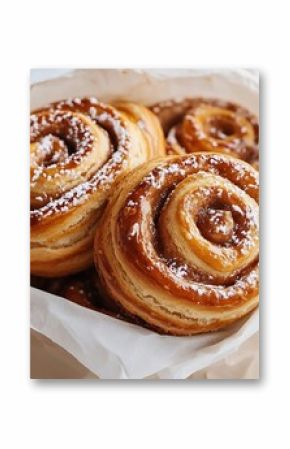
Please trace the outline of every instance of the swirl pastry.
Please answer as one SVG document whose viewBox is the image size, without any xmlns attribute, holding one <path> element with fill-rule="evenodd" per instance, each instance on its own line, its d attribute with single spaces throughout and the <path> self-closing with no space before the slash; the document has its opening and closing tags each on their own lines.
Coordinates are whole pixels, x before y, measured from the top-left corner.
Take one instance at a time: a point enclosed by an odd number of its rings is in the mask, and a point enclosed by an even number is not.
<svg viewBox="0 0 290 449">
<path fill-rule="evenodd" d="M 219 100 L 198 98 L 189 98 L 182 101 L 167 101 L 157 104 L 152 107 L 153 112 L 158 116 L 163 127 L 167 140 L 167 150 L 168 154 L 179 154 L 190 153 L 198 151 L 212 151 L 225 153 L 244 160 L 258 169 L 258 150 L 259 128 L 257 118 L 244 108 L 238 105 L 232 103 Z"/>
<path fill-rule="evenodd" d="M 245 162 L 223 154 L 207 153 L 196 153 L 191 155 L 169 157 L 152 161 L 135 169 L 117 185 L 96 233 L 95 248 L 95 263 L 105 292 L 121 309 L 143 320 L 149 325 L 161 332 L 176 335 L 190 335 L 222 328 L 247 314 L 258 305 L 258 263 L 259 245 L 258 222 L 258 172 Z"/>
<path fill-rule="evenodd" d="M 31 145 L 30 150 L 31 172 L 31 272 L 35 275 L 50 277 L 59 277 L 84 270 L 93 263 L 93 238 L 96 226 L 109 195 L 112 185 L 119 175 L 156 156 L 164 154 L 163 132 L 156 117 L 145 107 L 130 103 L 120 103 L 118 108 L 104 104 L 93 98 L 76 99 L 58 102 L 31 114 Z"/>
</svg>

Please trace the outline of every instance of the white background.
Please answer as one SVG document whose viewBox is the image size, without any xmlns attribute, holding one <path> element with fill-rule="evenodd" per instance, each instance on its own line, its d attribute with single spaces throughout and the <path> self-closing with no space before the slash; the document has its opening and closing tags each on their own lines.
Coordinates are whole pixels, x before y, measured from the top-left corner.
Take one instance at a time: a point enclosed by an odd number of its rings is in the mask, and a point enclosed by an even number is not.
<svg viewBox="0 0 290 449">
<path fill-rule="evenodd" d="M 270 446 L 280 448 L 289 447 L 289 301 L 289 180 L 290 84 L 289 61 L 289 14 L 286 10 L 287 1 L 264 2 L 244 1 L 187 1 L 161 2 L 145 0 L 137 2 L 57 1 L 44 2 L 2 2 L 0 14 L 1 52 L 1 187 L 1 296 L 2 305 L 0 317 L 1 347 L 1 447 L 64 448 L 106 447 L 145 448 L 155 447 L 240 448 Z M 99 67 L 254 67 L 261 71 L 262 170 L 262 319 L 261 382 L 214 382 L 192 383 L 184 382 L 131 383 L 58 381 L 29 381 L 29 301 L 28 276 L 29 238 L 28 208 L 29 194 L 28 171 L 28 150 L 29 72 L 30 67 Z"/>
</svg>

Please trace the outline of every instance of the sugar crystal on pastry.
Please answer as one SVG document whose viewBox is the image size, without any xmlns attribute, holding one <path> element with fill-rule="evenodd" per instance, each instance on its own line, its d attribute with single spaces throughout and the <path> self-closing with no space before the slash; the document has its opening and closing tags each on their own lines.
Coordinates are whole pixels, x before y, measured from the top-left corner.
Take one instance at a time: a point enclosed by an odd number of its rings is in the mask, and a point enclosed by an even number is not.
<svg viewBox="0 0 290 449">
<path fill-rule="evenodd" d="M 135 169 L 123 179 L 111 197 L 96 233 L 95 263 L 103 287 L 107 295 L 121 308 L 162 332 L 178 335 L 187 335 L 223 328 L 250 312 L 258 304 L 258 260 L 259 250 L 258 227 L 258 172 L 249 165 L 227 155 L 207 153 L 197 153 L 187 156 L 178 156 L 152 161 Z"/>
<path fill-rule="evenodd" d="M 92 244 L 95 230 L 109 196 L 114 182 L 126 171 L 156 156 L 164 154 L 164 143 L 162 131 L 156 117 L 143 106 L 124 103 L 116 107 L 104 104 L 92 98 L 75 98 L 54 103 L 33 113 L 31 118 L 31 270 L 33 274 L 50 277 L 61 276 L 83 270 L 92 265 Z M 143 120 L 147 123 L 146 134 L 135 124 L 135 120 Z"/>
</svg>

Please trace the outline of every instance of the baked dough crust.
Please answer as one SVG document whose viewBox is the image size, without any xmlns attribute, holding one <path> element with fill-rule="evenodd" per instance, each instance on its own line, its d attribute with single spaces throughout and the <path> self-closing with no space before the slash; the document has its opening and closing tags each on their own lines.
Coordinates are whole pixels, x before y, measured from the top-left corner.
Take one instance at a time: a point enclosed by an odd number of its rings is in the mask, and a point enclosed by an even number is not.
<svg viewBox="0 0 290 449">
<path fill-rule="evenodd" d="M 208 151 L 221 152 L 246 161 L 258 169 L 259 159 L 258 143 L 259 139 L 259 124 L 257 118 L 246 109 L 234 103 L 224 101 L 215 99 L 195 98 L 187 98 L 181 101 L 168 100 L 152 106 L 152 110 L 158 117 L 164 130 L 167 141 L 167 150 L 168 154 L 183 154 L 202 151 Z"/>
<path fill-rule="evenodd" d="M 158 119 L 144 106 L 131 103 L 121 103 L 120 108 L 104 104 L 93 98 L 74 99 L 51 104 L 46 108 L 34 112 L 31 116 L 31 145 L 30 150 L 31 164 L 31 271 L 35 276 L 58 277 L 82 271 L 93 264 L 93 242 L 95 230 L 111 191 L 113 184 L 121 174 L 154 157 L 164 155 L 164 138 Z"/>
<path fill-rule="evenodd" d="M 207 153 L 195 153 L 191 155 L 169 157 L 152 161 L 137 168 L 118 182 L 96 232 L 94 252 L 95 265 L 103 288 L 108 297 L 128 313 L 145 321 L 148 325 L 165 333 L 176 335 L 189 335 L 221 329 L 249 313 L 258 305 L 258 292 L 259 274 L 258 269 L 259 241 L 258 172 L 250 165 L 240 160 L 223 154 Z"/>
</svg>

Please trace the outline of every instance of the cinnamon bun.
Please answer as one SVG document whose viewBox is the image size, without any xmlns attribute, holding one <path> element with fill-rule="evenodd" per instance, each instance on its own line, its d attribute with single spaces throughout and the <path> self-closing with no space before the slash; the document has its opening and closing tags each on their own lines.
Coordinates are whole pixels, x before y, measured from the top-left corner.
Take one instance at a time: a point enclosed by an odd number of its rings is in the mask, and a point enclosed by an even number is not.
<svg viewBox="0 0 290 449">
<path fill-rule="evenodd" d="M 198 151 L 207 151 L 222 152 L 244 160 L 252 165 L 257 169 L 259 157 L 258 147 L 259 133 L 259 126 L 257 118 L 246 109 L 236 104 L 220 100 L 199 98 L 188 98 L 181 101 L 176 101 L 172 100 L 162 102 L 153 106 L 152 110 L 159 118 L 167 138 L 167 150 L 168 154 L 181 154 L 190 153 Z"/>
<path fill-rule="evenodd" d="M 222 154 L 203 152 L 182 156 L 173 156 L 152 161 L 134 169 L 117 184 L 96 232 L 94 256 L 96 266 L 105 294 L 127 313 L 142 320 L 160 332 L 175 335 L 190 335 L 224 328 L 252 311 L 258 304 L 259 209 L 258 204 L 258 172 L 250 165 L 238 159 Z"/>
<path fill-rule="evenodd" d="M 163 133 L 156 117 L 145 106 L 129 103 L 120 104 L 119 108 L 104 104 L 93 98 L 76 99 L 53 103 L 48 107 L 34 112 L 31 116 L 31 145 L 30 149 L 31 169 L 31 271 L 34 275 L 50 277 L 63 276 L 84 270 L 93 263 L 93 239 L 97 223 L 100 218 L 114 182 L 121 174 L 154 157 L 164 155 Z"/>
</svg>

